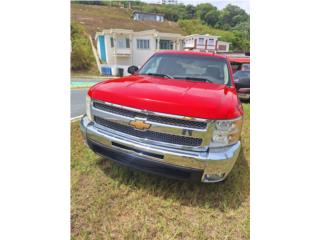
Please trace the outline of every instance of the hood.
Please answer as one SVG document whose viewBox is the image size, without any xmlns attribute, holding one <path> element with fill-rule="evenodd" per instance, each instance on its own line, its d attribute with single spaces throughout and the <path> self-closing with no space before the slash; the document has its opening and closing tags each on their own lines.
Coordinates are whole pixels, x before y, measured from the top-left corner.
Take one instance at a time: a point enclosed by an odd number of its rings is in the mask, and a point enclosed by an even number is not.
<svg viewBox="0 0 320 240">
<path fill-rule="evenodd" d="M 209 119 L 229 119 L 239 117 L 242 113 L 234 86 L 231 88 L 224 85 L 211 83 L 190 81 L 191 80 L 181 80 L 161 78 L 152 76 L 138 75 L 133 75 L 113 80 L 105 81 L 97 84 L 89 89 L 89 96 L 94 99 L 121 105 L 141 109 L 158 112 L 185 116 Z"/>
</svg>

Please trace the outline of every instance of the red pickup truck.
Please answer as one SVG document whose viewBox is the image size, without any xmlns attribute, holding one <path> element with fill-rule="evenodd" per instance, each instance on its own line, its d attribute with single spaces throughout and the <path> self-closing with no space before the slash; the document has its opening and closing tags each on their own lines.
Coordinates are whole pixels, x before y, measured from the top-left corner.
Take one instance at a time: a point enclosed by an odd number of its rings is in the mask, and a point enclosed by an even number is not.
<svg viewBox="0 0 320 240">
<path fill-rule="evenodd" d="M 160 175 L 177 179 L 207 182 L 218 182 L 225 179 L 233 167 L 241 148 L 240 137 L 242 125 L 243 110 L 234 85 L 231 66 L 227 58 L 215 54 L 186 51 L 171 51 L 156 52 L 140 69 L 134 66 L 129 67 L 128 71 L 132 75 L 114 80 L 104 81 L 93 86 L 89 89 L 86 102 L 86 113 L 81 120 L 81 129 L 86 143 L 94 152 L 107 158 L 129 167 Z"/>
</svg>

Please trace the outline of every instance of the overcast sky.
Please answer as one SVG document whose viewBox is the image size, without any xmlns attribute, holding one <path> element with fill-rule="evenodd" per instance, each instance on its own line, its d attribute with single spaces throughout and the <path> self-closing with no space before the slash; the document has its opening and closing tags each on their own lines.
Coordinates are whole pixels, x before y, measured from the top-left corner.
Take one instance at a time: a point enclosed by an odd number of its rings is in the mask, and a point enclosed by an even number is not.
<svg viewBox="0 0 320 240">
<path fill-rule="evenodd" d="M 180 3 L 196 5 L 200 3 L 210 3 L 215 6 L 219 9 L 223 9 L 226 5 L 231 4 L 236 5 L 240 7 L 246 11 L 248 13 L 250 13 L 249 2 L 249 0 L 196 0 L 178 0 L 178 3 Z M 160 0 L 143 0 L 141 1 L 152 3 L 159 3 L 162 1 Z"/>
</svg>

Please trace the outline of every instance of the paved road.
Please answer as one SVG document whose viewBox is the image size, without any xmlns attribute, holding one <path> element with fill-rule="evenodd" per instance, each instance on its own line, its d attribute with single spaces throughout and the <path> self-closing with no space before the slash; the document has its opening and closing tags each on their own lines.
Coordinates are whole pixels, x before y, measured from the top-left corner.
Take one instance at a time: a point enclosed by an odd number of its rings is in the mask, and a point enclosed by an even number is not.
<svg viewBox="0 0 320 240">
<path fill-rule="evenodd" d="M 73 118 L 84 114 L 85 112 L 85 99 L 88 88 L 84 88 L 80 89 L 71 89 L 71 118 Z"/>
</svg>

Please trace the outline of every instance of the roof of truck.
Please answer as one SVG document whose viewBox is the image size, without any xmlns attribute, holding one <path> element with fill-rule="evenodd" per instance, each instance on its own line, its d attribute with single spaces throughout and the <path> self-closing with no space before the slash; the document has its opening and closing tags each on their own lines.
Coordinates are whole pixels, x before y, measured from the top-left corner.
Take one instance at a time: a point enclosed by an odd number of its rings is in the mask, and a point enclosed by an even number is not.
<svg viewBox="0 0 320 240">
<path fill-rule="evenodd" d="M 157 54 L 171 54 L 186 55 L 190 55 L 207 56 L 211 56 L 215 57 L 222 58 L 226 59 L 227 57 L 225 56 L 213 53 L 204 52 L 190 51 L 186 51 L 170 50 L 162 50 L 156 53 Z"/>
</svg>

